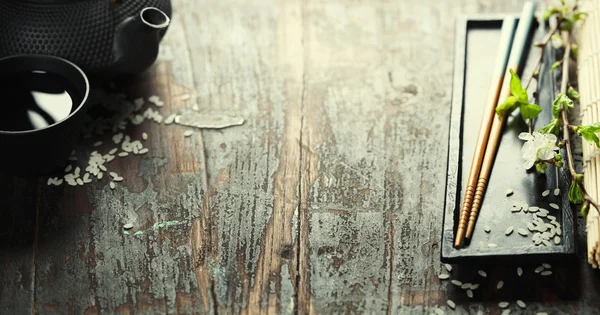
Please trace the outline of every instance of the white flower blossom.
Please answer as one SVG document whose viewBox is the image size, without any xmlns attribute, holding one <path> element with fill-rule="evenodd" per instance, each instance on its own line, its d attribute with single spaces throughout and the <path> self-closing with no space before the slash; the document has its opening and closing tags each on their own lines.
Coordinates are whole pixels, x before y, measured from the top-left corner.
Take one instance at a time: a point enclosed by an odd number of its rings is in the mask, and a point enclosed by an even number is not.
<svg viewBox="0 0 600 315">
<path fill-rule="evenodd" d="M 526 141 L 521 149 L 521 156 L 524 162 L 523 166 L 527 169 L 533 167 L 536 161 L 539 160 L 545 161 L 554 159 L 556 153 L 559 149 L 557 145 L 557 137 L 553 134 L 543 134 L 536 131 L 532 134 L 526 133 L 521 133 L 518 138 Z"/>
</svg>

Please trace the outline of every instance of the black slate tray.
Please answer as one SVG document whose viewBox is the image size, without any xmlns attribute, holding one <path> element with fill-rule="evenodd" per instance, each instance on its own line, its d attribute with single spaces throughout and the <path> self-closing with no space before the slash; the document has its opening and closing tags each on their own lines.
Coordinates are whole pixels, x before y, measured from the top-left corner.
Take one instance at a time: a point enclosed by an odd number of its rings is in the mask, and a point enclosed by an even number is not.
<svg viewBox="0 0 600 315">
<path fill-rule="evenodd" d="M 520 153 L 523 141 L 518 139 L 518 134 L 527 131 L 527 127 L 516 111 L 506 124 L 472 240 L 462 249 L 454 249 L 453 244 L 462 199 L 481 119 L 483 108 L 490 85 L 500 37 L 503 16 L 478 15 L 459 18 L 456 25 L 456 39 L 454 73 L 445 204 L 442 237 L 441 261 L 448 263 L 494 262 L 501 260 L 539 262 L 576 259 L 574 215 L 568 200 L 567 171 L 563 169 L 558 171 L 553 167 L 549 167 L 545 175 L 527 171 L 523 168 Z M 531 239 L 533 233 L 529 231 L 529 237 L 523 237 L 517 233 L 518 228 L 527 229 L 526 223 L 532 220 L 532 213 L 513 213 L 510 209 L 515 201 L 548 209 L 562 225 L 561 244 L 551 246 L 536 246 Z M 559 90 L 560 70 L 549 74 L 549 67 L 557 58 L 559 52 L 550 47 L 546 51 L 540 75 L 539 103 L 544 110 L 534 124 L 535 130 L 551 121 L 551 104 Z M 536 48 L 529 48 L 520 75 L 524 85 L 530 76 L 541 52 Z M 540 40 L 545 34 L 544 27 L 536 24 L 531 40 Z M 558 187 L 562 191 L 556 198 L 552 192 L 549 197 L 542 197 L 542 192 L 547 189 L 553 190 Z M 514 226 L 515 231 L 509 236 L 504 235 L 507 226 Z M 561 210 L 553 210 L 549 205 L 550 201 L 559 205 Z M 514 195 L 506 197 L 507 189 L 514 189 Z M 486 224 L 492 228 L 490 234 L 483 231 Z M 534 81 L 530 87 L 530 96 L 536 86 Z M 498 244 L 495 248 L 488 247 L 489 243 Z M 501 96 L 502 101 L 507 96 Z"/>
</svg>

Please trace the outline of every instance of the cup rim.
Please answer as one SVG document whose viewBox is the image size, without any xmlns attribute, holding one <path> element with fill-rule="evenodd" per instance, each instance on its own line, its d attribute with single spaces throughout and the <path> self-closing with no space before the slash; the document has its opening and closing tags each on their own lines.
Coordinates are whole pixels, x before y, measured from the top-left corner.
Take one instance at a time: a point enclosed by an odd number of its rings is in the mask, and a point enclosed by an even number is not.
<svg viewBox="0 0 600 315">
<path fill-rule="evenodd" d="M 21 54 L 19 55 L 13 55 L 5 57 L 0 58 L 0 63 L 15 59 L 28 58 L 32 58 L 51 59 L 58 62 L 65 64 L 71 67 L 76 70 L 80 74 L 84 81 L 85 85 L 85 91 L 77 107 L 66 117 L 50 125 L 37 129 L 13 131 L 4 130 L 0 129 L 0 134 L 13 135 L 20 135 L 31 134 L 44 131 L 52 128 L 56 127 L 67 120 L 73 116 L 82 109 L 84 105 L 87 101 L 90 91 L 90 86 L 88 78 L 82 69 L 72 62 L 63 58 L 55 56 L 48 55 L 34 54 Z"/>
</svg>

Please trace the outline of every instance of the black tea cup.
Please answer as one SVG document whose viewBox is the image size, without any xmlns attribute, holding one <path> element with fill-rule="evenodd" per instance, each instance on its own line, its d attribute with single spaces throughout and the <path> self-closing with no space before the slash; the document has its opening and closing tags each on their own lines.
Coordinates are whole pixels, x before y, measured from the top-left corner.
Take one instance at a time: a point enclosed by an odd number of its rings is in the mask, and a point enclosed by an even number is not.
<svg viewBox="0 0 600 315">
<path fill-rule="evenodd" d="M 18 55 L 0 58 L 0 140 L 0 171 L 14 175 L 31 176 L 44 175 L 64 166 L 67 159 L 77 143 L 84 121 L 90 86 L 85 73 L 77 66 L 71 62 L 61 58 L 44 55 Z"/>
</svg>

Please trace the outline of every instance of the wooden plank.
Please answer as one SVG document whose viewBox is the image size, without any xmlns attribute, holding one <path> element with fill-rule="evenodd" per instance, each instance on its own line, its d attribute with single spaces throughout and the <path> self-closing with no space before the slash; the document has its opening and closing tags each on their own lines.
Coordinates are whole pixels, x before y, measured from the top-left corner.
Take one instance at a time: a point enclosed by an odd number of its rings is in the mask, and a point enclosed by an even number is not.
<svg viewBox="0 0 600 315">
<path fill-rule="evenodd" d="M 429 305 L 444 303 L 446 296 L 442 285 L 436 277 L 445 178 L 446 148 L 451 81 L 454 17 L 461 12 L 487 10 L 485 6 L 475 7 L 472 1 L 424 1 L 416 5 L 412 2 L 337 1 L 333 2 L 308 1 L 305 13 L 306 26 L 305 43 L 307 66 L 306 99 L 303 103 L 301 217 L 306 219 L 301 232 L 301 243 L 308 247 L 300 257 L 301 275 L 305 274 L 306 280 L 301 280 L 299 313 L 396 313 L 422 310 Z M 494 10 L 520 10 L 520 4 L 497 1 L 487 1 Z"/>
<path fill-rule="evenodd" d="M 187 139 L 183 135 L 185 128 L 173 125 L 167 126 L 145 121 L 142 125 L 129 128 L 126 133 L 139 140 L 143 131 L 149 133 L 149 140 L 144 143 L 151 151 L 144 156 L 119 158 L 107 165 L 109 169 L 122 175 L 126 179 L 113 190 L 109 189 L 106 175 L 103 181 L 82 187 L 41 187 L 38 214 L 37 236 L 35 250 L 35 283 L 33 307 L 38 313 L 60 313 L 94 314 L 102 312 L 115 313 L 210 313 L 212 306 L 209 301 L 201 299 L 203 286 L 195 279 L 192 248 L 189 242 L 193 220 L 199 217 L 206 183 L 202 137 L 199 132 Z M 162 46 L 160 59 L 152 69 L 132 82 L 121 82 L 116 85 L 126 88 L 130 99 L 158 95 L 167 103 L 160 110 L 164 116 L 187 106 L 180 96 L 193 90 L 193 80 L 184 29 L 180 19 L 176 17 Z M 112 148 L 111 134 L 107 134 L 99 150 L 104 153 Z M 135 226 L 130 235 L 123 235 L 122 225 L 130 222 Z M 80 144 L 90 153 L 94 139 Z M 132 234 L 141 230 L 141 236 Z"/>
<path fill-rule="evenodd" d="M 187 31 L 200 110 L 210 112 L 228 112 L 245 116 L 247 122 L 242 126 L 219 131 L 204 131 L 209 184 L 208 199 L 201 217 L 195 221 L 192 243 L 197 253 L 195 265 L 198 279 L 211 286 L 217 312 L 226 314 L 293 313 L 295 309 L 296 255 L 294 244 L 297 222 L 299 168 L 300 108 L 303 76 L 302 25 L 301 1 L 189 1 L 184 2 L 186 7 L 194 9 L 182 17 Z"/>
<path fill-rule="evenodd" d="M 201 112 L 234 113 L 246 117 L 245 125 L 219 130 L 203 130 L 184 140 L 184 128 L 145 123 L 129 132 L 137 138 L 144 131 L 150 135 L 148 156 L 114 161 L 110 166 L 125 176 L 125 182 L 112 192 L 104 181 L 83 187 L 48 187 L 43 183 L 0 176 L 0 262 L 0 307 L 5 313 L 80 314 L 113 313 L 226 314 L 301 313 L 427 314 L 450 298 L 460 303 L 457 313 L 497 311 L 497 298 L 519 298 L 493 289 L 498 279 L 512 279 L 507 289 L 524 294 L 531 309 L 590 315 L 600 309 L 592 270 L 586 268 L 575 274 L 560 272 L 551 281 L 541 280 L 530 271 L 519 283 L 514 268 L 495 268 L 473 302 L 469 302 L 463 291 L 437 279 L 445 162 L 450 94 L 454 17 L 459 13 L 519 11 L 523 1 L 390 1 L 229 0 L 225 1 L 176 0 L 174 21 L 163 44 L 159 61 L 147 74 L 125 85 L 131 97 L 159 94 L 166 102 L 163 115 L 197 104 Z M 455 268 L 452 276 L 473 282 L 477 279 L 472 268 Z M 551 285 L 577 284 L 581 292 L 556 293 Z M 122 225 L 131 221 L 143 235 L 122 235 Z M 189 102 L 181 97 L 190 94 Z"/>
<path fill-rule="evenodd" d="M 36 215 L 36 198 L 39 188 L 37 183 L 0 174 L 0 224 L 0 260 L 2 267 L 0 271 L 0 308 L 3 312 L 15 314 L 22 312 L 31 313 L 33 309 L 34 265 L 30 262 L 34 261 L 34 246 Z M 30 196 L 30 198 L 22 198 L 22 196 Z"/>
</svg>

